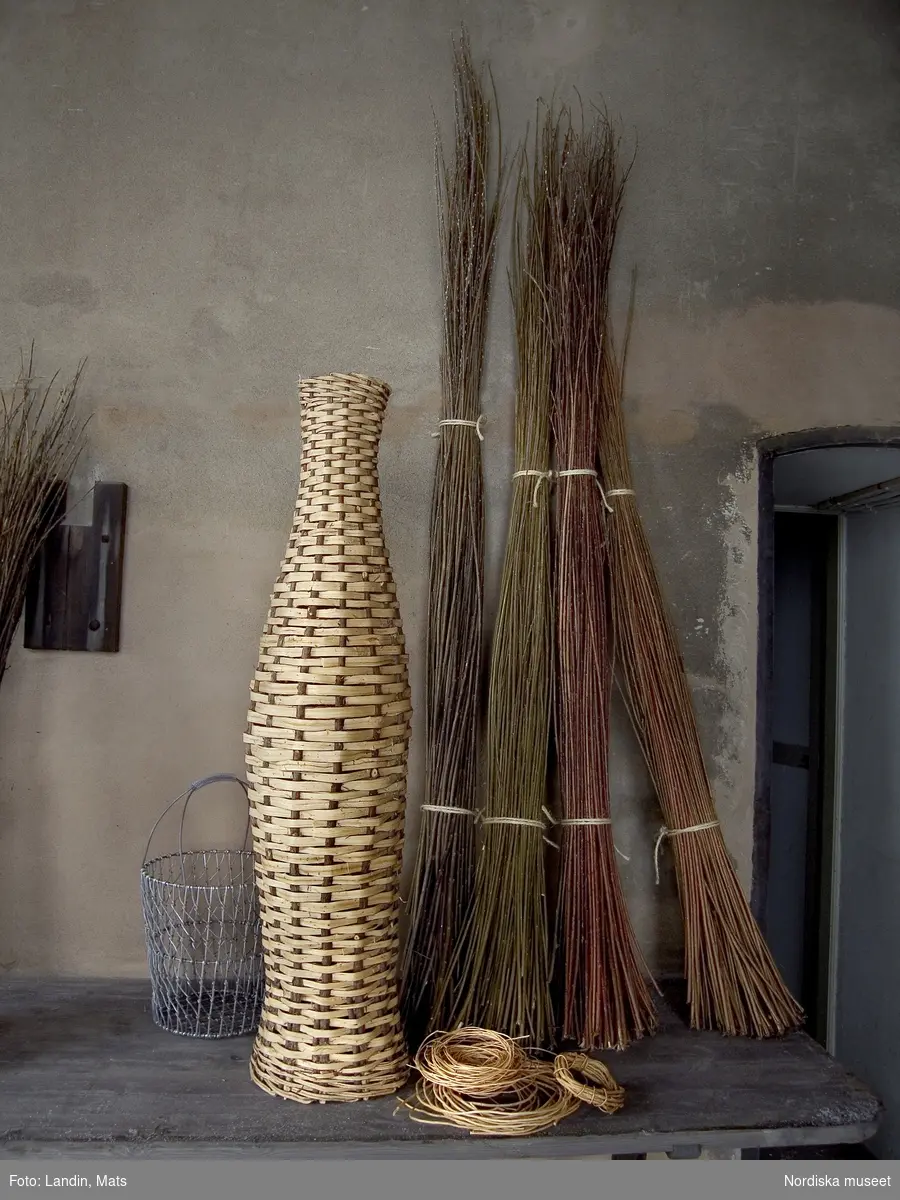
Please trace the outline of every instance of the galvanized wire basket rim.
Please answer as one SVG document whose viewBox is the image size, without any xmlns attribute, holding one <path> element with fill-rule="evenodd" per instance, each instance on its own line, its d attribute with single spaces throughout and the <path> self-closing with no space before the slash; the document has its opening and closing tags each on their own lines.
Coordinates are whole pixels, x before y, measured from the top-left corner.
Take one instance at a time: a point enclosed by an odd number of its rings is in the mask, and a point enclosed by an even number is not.
<svg viewBox="0 0 900 1200">
<path fill-rule="evenodd" d="M 189 858 L 218 854 L 249 864 L 252 868 L 254 861 L 253 850 L 216 850 L 180 851 L 158 856 L 141 864 L 141 875 L 144 880 L 160 887 L 183 888 L 199 891 L 231 891 L 236 887 L 250 886 L 252 879 L 232 881 L 228 883 L 212 884 L 193 883 L 180 880 L 164 879 L 161 875 L 152 873 L 151 869 L 165 862 L 182 861 Z"/>
</svg>

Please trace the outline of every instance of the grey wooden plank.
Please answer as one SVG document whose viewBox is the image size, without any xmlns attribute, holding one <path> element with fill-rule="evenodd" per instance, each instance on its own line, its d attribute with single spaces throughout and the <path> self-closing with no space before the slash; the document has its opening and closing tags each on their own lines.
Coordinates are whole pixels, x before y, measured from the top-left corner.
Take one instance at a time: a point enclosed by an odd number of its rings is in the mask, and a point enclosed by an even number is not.
<svg viewBox="0 0 900 1200">
<path fill-rule="evenodd" d="M 601 1157 L 642 1160 L 650 1154 L 667 1153 L 676 1148 L 672 1140 L 653 1134 L 631 1137 L 622 1134 L 569 1136 L 561 1133 L 551 1137 L 498 1139 L 479 1138 L 447 1139 L 438 1135 L 429 1140 L 320 1142 L 311 1141 L 250 1143 L 228 1140 L 203 1140 L 181 1141 L 165 1139 L 144 1142 L 131 1140 L 62 1142 L 50 1141 L 0 1141 L 0 1156 L 9 1158 L 84 1159 L 265 1159 L 269 1160 L 422 1159 L 426 1160 L 523 1158 L 562 1159 Z M 703 1152 L 723 1151 L 735 1156 L 759 1158 L 759 1150 L 777 1150 L 799 1145 L 795 1130 L 786 1130 L 736 1135 L 723 1132 L 694 1130 L 685 1133 L 700 1139 Z M 857 1127 L 836 1127 L 815 1133 L 814 1139 L 804 1144 L 810 1150 L 820 1146 L 849 1145 L 870 1137 L 875 1127 L 867 1132 Z M 740 1136 L 762 1141 L 760 1145 L 741 1145 Z"/>
<path fill-rule="evenodd" d="M 874 1096 L 803 1034 L 765 1043 L 689 1031 L 668 1008 L 662 1010 L 663 1031 L 622 1053 L 605 1056 L 626 1091 L 627 1106 L 612 1118 L 586 1107 L 555 1129 L 535 1138 L 483 1141 L 458 1130 L 422 1126 L 411 1121 L 393 1098 L 351 1105 L 301 1105 L 267 1096 L 250 1081 L 247 1067 L 251 1038 L 218 1041 L 179 1038 L 155 1028 L 149 1016 L 149 987 L 144 981 L 36 981 L 9 979 L 0 986 L 0 1134 L 4 1153 L 70 1153 L 73 1146 L 129 1155 L 180 1152 L 274 1153 L 279 1147 L 288 1157 L 445 1156 L 615 1154 L 672 1151 L 683 1145 L 732 1148 L 836 1143 L 866 1140 L 876 1129 L 880 1107 Z"/>
</svg>

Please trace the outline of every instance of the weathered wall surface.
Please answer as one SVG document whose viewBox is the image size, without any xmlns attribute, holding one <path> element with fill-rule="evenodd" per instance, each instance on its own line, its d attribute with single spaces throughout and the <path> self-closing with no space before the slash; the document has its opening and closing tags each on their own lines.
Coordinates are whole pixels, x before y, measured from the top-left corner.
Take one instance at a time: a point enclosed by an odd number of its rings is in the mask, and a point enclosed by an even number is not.
<svg viewBox="0 0 900 1200">
<path fill-rule="evenodd" d="M 0 7 L 0 354 L 4 383 L 14 372 L 19 347 L 35 337 L 43 373 L 90 356 L 81 401 L 95 412 L 83 477 L 126 481 L 131 488 L 122 649 L 118 656 L 15 653 L 0 696 L 0 964 L 9 969 L 110 974 L 145 970 L 136 881 L 140 854 L 154 816 L 192 777 L 242 767 L 242 731 L 258 636 L 290 521 L 298 466 L 297 374 L 361 369 L 393 384 L 381 462 L 386 523 L 420 698 L 424 568 L 438 378 L 439 291 L 431 167 L 431 110 L 450 116 L 449 33 L 465 18 L 477 53 L 492 61 L 509 146 L 523 133 L 540 95 L 602 97 L 639 145 L 617 259 L 623 301 L 632 262 L 641 274 L 627 395 L 640 500 L 678 622 L 727 835 L 745 883 L 749 883 L 754 770 L 756 440 L 765 434 L 822 425 L 899 423 L 900 321 L 898 306 L 897 11 L 885 0 L 697 0 L 532 2 L 197 0 L 9 0 Z M 651 847 L 659 815 L 622 717 L 616 721 L 615 801 L 626 882 L 638 931 L 655 967 L 678 965 L 680 932 L 671 878 L 653 887 Z M 493 587 L 502 546 L 511 452 L 512 347 L 501 276 L 485 395 Z M 199 800 L 213 836 L 241 828 L 216 813 L 234 801 L 225 792 Z M 415 832 L 421 762 L 416 741 L 411 767 L 410 834 Z"/>
</svg>

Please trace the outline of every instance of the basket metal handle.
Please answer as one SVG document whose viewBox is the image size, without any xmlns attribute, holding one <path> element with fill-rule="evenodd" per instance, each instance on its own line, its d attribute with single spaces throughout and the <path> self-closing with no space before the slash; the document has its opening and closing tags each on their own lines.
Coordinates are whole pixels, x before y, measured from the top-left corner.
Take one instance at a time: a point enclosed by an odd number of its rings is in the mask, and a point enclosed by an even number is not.
<svg viewBox="0 0 900 1200">
<path fill-rule="evenodd" d="M 208 776 L 192 783 L 185 792 L 178 796 L 166 806 L 155 822 L 150 832 L 142 859 L 142 866 L 146 865 L 151 843 L 158 827 L 169 811 L 180 802 L 184 801 L 179 830 L 179 855 L 183 858 L 183 834 L 185 818 L 188 805 L 195 792 L 208 785 L 220 782 L 234 782 L 240 785 L 249 801 L 249 790 L 245 781 L 230 773 L 222 773 Z M 248 811 L 247 825 L 241 845 L 245 846 L 250 833 L 251 817 Z"/>
</svg>

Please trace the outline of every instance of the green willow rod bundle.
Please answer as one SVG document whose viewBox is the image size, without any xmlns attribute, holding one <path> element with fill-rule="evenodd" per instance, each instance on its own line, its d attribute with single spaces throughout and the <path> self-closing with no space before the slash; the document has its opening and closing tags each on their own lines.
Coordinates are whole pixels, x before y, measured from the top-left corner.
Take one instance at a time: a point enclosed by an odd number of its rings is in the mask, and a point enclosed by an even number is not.
<svg viewBox="0 0 900 1200">
<path fill-rule="evenodd" d="M 475 862 L 482 637 L 484 540 L 482 438 L 480 400 L 487 321 L 504 175 L 502 165 L 491 167 L 493 110 L 473 65 L 465 34 L 454 50 L 455 102 L 455 142 L 452 162 L 446 162 L 439 134 L 436 138 L 436 167 L 443 287 L 442 404 L 437 434 L 439 443 L 431 511 L 428 619 L 425 676 L 425 791 L 410 900 L 408 933 L 402 966 L 402 1002 L 408 1040 L 413 1049 L 429 1031 L 444 1027 L 456 997 L 459 943 L 472 895 Z"/>
<path fill-rule="evenodd" d="M 624 356 L 618 362 L 608 333 L 604 355 L 602 419 L 598 446 L 605 491 L 612 511 L 608 516 L 614 625 L 623 693 L 654 784 L 666 823 L 657 840 L 656 855 L 666 844 L 673 855 L 685 930 L 685 972 L 693 1028 L 717 1028 L 729 1035 L 778 1036 L 802 1023 L 803 1012 L 784 985 L 744 895 L 724 841 L 703 756 L 684 666 L 637 506 L 631 472 L 623 407 Z"/>
<path fill-rule="evenodd" d="M 61 517 L 58 503 L 59 489 L 65 485 L 83 448 L 84 424 L 75 419 L 74 400 L 84 363 L 80 364 L 74 377 L 52 397 L 57 377 L 45 388 L 38 388 L 34 377 L 33 346 L 27 363 L 23 360 L 17 379 L 7 394 L 0 390 L 0 680 L 5 672 L 10 648 L 23 609 L 28 578 L 41 547 Z"/>
<path fill-rule="evenodd" d="M 546 905 L 545 840 L 548 759 L 551 719 L 552 626 L 549 529 L 550 407 L 550 343 L 544 312 L 544 248 L 548 215 L 542 179 L 546 160 L 537 147 L 531 172 L 523 159 L 517 196 L 511 289 L 515 316 L 518 362 L 515 422 L 515 458 L 510 517 L 490 665 L 482 848 L 479 855 L 470 934 L 463 947 L 463 992 L 454 1018 L 457 1024 L 483 1026 L 514 1037 L 527 1036 L 532 1045 L 546 1046 L 552 1038 L 552 1008 L 548 981 L 551 967 Z"/>
<path fill-rule="evenodd" d="M 553 427 L 556 457 L 556 736 L 562 816 L 559 933 L 562 990 L 562 1036 L 588 1048 L 621 1048 L 656 1028 L 657 1018 L 647 980 L 647 970 L 632 928 L 621 884 L 611 823 L 608 772 L 609 712 L 613 675 L 603 501 L 596 470 L 604 337 L 608 305 L 609 274 L 624 181 L 617 162 L 617 139 L 607 118 L 599 116 L 589 128 L 575 129 L 566 111 L 559 119 L 547 116 L 558 144 L 559 166 L 551 193 L 550 258 L 552 265 L 547 295 L 553 333 Z"/>
</svg>

